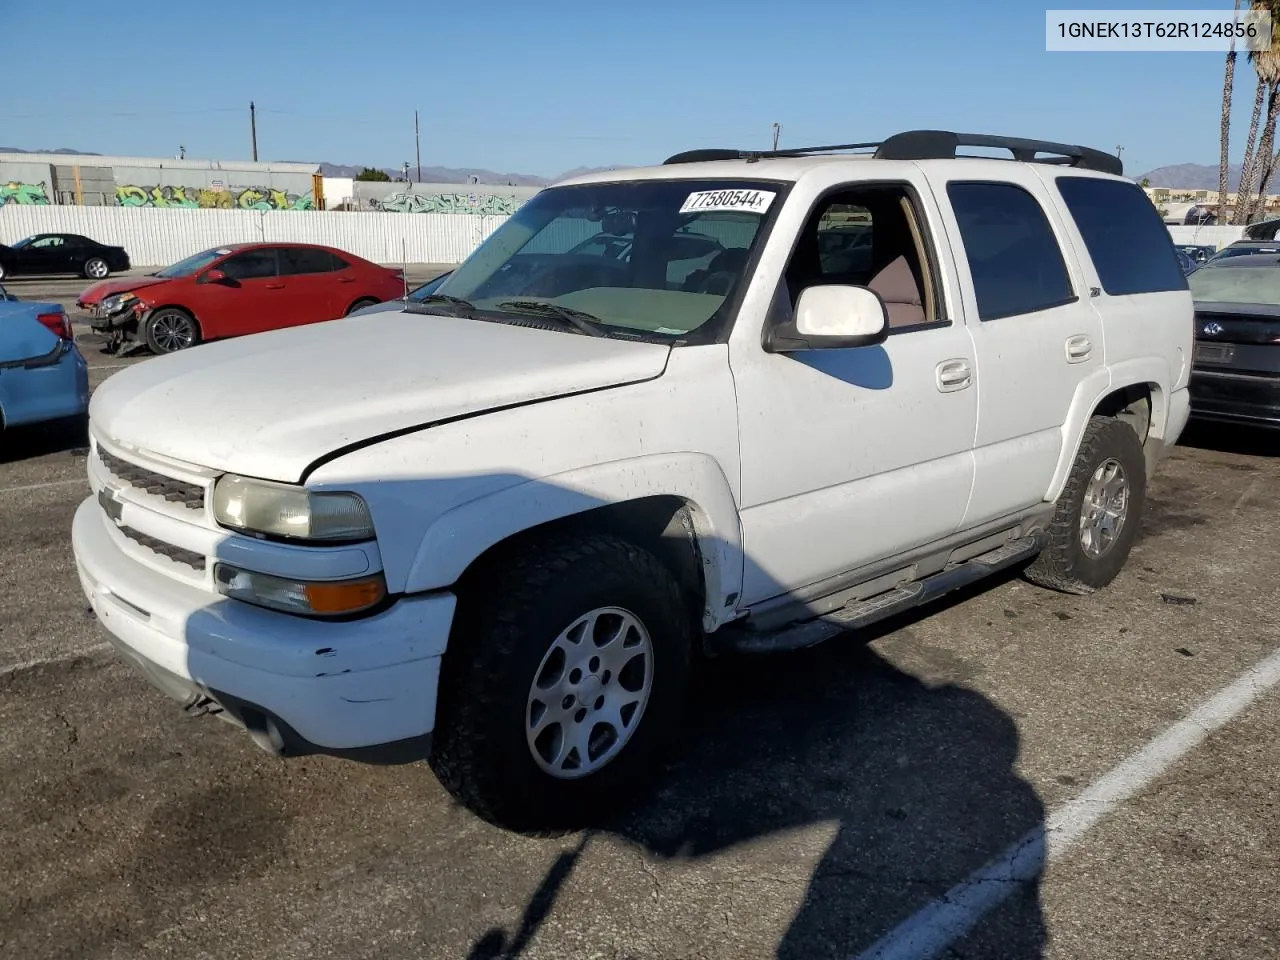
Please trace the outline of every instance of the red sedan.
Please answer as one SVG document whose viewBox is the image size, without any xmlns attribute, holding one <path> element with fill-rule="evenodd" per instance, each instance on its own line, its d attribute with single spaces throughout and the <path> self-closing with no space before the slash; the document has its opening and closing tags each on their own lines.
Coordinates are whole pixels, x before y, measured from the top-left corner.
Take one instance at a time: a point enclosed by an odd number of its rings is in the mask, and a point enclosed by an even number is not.
<svg viewBox="0 0 1280 960">
<path fill-rule="evenodd" d="M 203 251 L 151 275 L 102 281 L 84 290 L 76 304 L 91 313 L 93 329 L 110 333 L 113 351 L 130 339 L 143 340 L 154 353 L 168 353 L 207 341 L 339 318 L 363 307 L 405 295 L 403 271 L 385 268 L 341 250 L 319 245 L 292 243 L 233 244 Z"/>
</svg>

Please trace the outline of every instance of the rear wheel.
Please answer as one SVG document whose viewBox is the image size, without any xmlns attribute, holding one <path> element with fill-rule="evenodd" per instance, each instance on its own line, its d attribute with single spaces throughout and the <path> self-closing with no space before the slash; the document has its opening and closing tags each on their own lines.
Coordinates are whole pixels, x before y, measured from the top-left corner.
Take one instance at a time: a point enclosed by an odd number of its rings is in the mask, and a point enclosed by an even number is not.
<svg viewBox="0 0 1280 960">
<path fill-rule="evenodd" d="M 164 354 L 194 346 L 202 340 L 198 323 L 192 315 L 180 308 L 164 308 L 154 312 L 147 320 L 144 332 L 144 338 L 150 350 L 156 354 Z"/>
<path fill-rule="evenodd" d="M 1146 469 L 1142 444 L 1132 426 L 1112 417 L 1094 416 L 1087 425 L 1077 457 L 1057 505 L 1049 531 L 1050 543 L 1025 571 L 1026 578 L 1037 584 L 1066 593 L 1086 594 L 1108 585 L 1121 572 L 1137 536 L 1145 503 Z"/>
<path fill-rule="evenodd" d="M 493 823 L 523 831 L 572 829 L 636 799 L 655 758 L 678 724 L 690 673 L 691 618 L 679 585 L 667 568 L 650 553 L 616 537 L 593 535 L 552 540 L 486 574 L 482 589 L 460 599 L 458 619 L 442 671 L 432 765 L 444 785 L 472 811 Z"/>
<path fill-rule="evenodd" d="M 96 280 L 102 280 L 109 276 L 110 272 L 110 268 L 106 261 L 101 258 L 94 257 L 87 260 L 83 267 L 83 272 L 86 278 Z"/>
<path fill-rule="evenodd" d="M 357 310 L 369 306 L 376 305 L 379 301 L 372 298 L 361 298 L 353 303 L 347 310 L 344 316 L 349 316 Z"/>
</svg>

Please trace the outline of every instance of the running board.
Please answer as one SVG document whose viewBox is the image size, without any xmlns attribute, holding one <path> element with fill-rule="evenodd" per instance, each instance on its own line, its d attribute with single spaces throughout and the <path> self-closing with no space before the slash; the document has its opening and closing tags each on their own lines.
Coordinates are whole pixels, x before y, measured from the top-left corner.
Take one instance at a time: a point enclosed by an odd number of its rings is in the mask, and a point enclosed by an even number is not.
<svg viewBox="0 0 1280 960">
<path fill-rule="evenodd" d="M 758 632 L 743 627 L 729 626 L 709 638 L 719 652 L 762 654 L 796 650 L 811 646 L 848 631 L 858 630 L 924 604 L 1034 557 L 1047 545 L 1047 535 L 1038 532 L 1027 537 L 1009 542 L 995 549 L 921 580 L 904 584 L 864 600 L 852 601 L 839 609 L 815 619 L 787 625 L 770 632 Z"/>
</svg>

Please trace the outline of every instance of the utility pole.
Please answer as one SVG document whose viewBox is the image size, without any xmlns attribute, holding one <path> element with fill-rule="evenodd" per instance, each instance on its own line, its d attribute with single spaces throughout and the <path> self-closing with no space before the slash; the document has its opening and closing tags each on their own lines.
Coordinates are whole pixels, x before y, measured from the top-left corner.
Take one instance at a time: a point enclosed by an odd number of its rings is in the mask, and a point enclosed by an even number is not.
<svg viewBox="0 0 1280 960">
<path fill-rule="evenodd" d="M 258 159 L 258 155 L 256 135 L 256 115 L 254 102 L 251 101 L 250 106 L 251 137 L 252 139 L 252 158 L 255 163 Z"/>
<path fill-rule="evenodd" d="M 772 148 L 775 152 L 778 149 L 778 145 L 781 127 L 779 123 L 775 122 L 772 124 L 773 134 L 773 141 Z"/>
<path fill-rule="evenodd" d="M 421 183 L 421 168 L 420 149 L 419 126 L 419 113 L 416 108 L 414 112 L 415 124 L 415 143 L 417 167 L 417 182 Z"/>
</svg>

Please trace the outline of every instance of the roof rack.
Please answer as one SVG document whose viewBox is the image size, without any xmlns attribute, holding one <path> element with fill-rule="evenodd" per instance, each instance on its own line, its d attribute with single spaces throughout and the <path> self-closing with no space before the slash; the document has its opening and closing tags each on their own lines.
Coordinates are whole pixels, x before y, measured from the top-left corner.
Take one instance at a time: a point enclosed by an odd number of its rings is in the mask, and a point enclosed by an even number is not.
<svg viewBox="0 0 1280 960">
<path fill-rule="evenodd" d="M 1087 147 L 1025 138 L 931 130 L 915 130 L 897 134 L 878 142 L 832 145 L 765 151 L 722 149 L 707 149 L 687 151 L 668 158 L 664 163 L 671 164 L 733 159 L 743 159 L 751 162 L 768 158 L 796 157 L 874 149 L 874 158 L 902 160 L 954 159 L 960 147 L 985 147 L 1009 150 L 1014 161 L 1056 164 L 1123 176 L 1123 163 L 1118 156 Z"/>
</svg>

